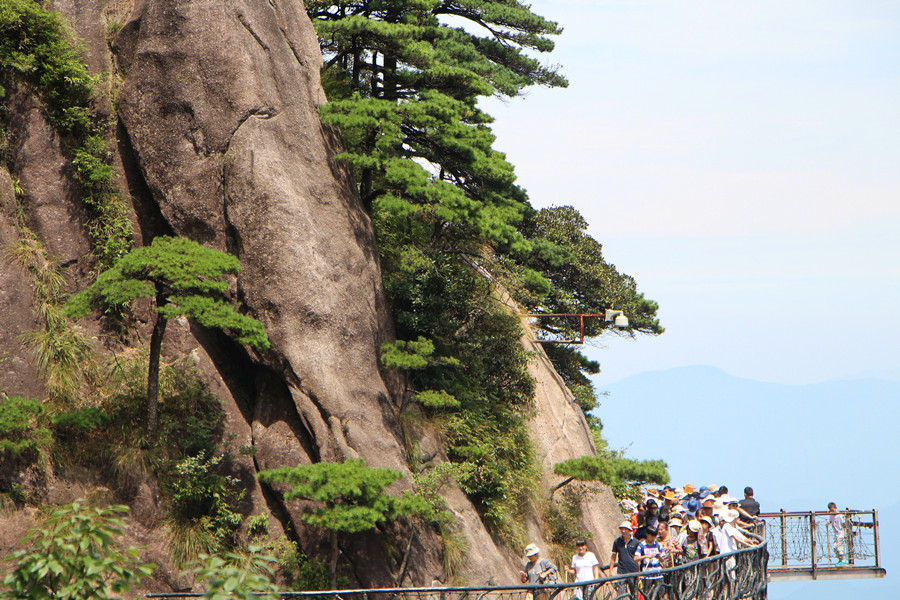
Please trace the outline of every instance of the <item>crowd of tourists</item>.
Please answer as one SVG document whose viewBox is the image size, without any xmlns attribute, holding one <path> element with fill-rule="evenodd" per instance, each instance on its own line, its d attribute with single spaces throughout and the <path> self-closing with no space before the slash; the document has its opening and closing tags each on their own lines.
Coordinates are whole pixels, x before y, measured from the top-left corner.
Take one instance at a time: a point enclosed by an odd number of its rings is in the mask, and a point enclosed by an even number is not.
<svg viewBox="0 0 900 600">
<path fill-rule="evenodd" d="M 660 570 L 757 545 L 760 539 L 756 532 L 761 525 L 759 503 L 754 499 L 752 487 L 744 487 L 744 498 L 740 500 L 729 495 L 727 487 L 706 486 L 696 487 L 690 483 L 681 488 L 651 486 L 646 491 L 646 496 L 640 501 L 624 500 L 622 505 L 630 517 L 619 525 L 621 535 L 614 541 L 609 561 L 601 562 L 593 552 L 589 551 L 585 540 L 576 541 L 577 552 L 564 570 L 575 575 L 575 583 L 589 581 L 609 576 L 643 572 L 642 579 L 651 580 L 663 579 Z M 525 569 L 519 573 L 523 583 L 551 583 L 559 580 L 557 567 L 545 558 L 541 558 L 536 544 L 529 544 L 524 553 L 527 559 Z M 616 584 L 622 594 L 634 581 L 624 578 Z M 726 559 L 726 567 L 732 575 L 737 563 L 733 557 Z M 581 598 L 581 589 L 576 587 L 575 595 Z"/>
</svg>

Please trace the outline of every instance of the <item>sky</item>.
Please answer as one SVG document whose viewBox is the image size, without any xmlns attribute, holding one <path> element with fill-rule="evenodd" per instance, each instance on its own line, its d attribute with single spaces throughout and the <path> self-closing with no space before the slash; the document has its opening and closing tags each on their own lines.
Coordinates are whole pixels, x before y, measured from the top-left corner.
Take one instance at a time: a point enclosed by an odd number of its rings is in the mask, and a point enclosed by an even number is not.
<svg viewBox="0 0 900 600">
<path fill-rule="evenodd" d="M 794 0 L 790 2 L 540 0 L 532 8 L 565 28 L 547 62 L 560 65 L 570 84 L 566 89 L 531 89 L 524 98 L 482 104 L 495 118 L 496 147 L 507 154 L 535 206 L 574 204 L 585 216 L 608 261 L 636 278 L 640 290 L 659 303 L 664 336 L 630 339 L 607 335 L 586 351 L 602 364 L 599 387 L 640 372 L 695 364 L 712 365 L 737 376 L 789 385 L 868 376 L 900 381 L 897 340 L 900 332 L 900 3 Z"/>
<path fill-rule="evenodd" d="M 560 65 L 570 84 L 567 89 L 532 89 L 525 98 L 482 103 L 495 118 L 496 148 L 506 153 L 535 207 L 572 204 L 585 216 L 608 261 L 636 279 L 640 290 L 660 304 L 659 316 L 667 332 L 658 337 L 630 338 L 607 334 L 584 349 L 603 369 L 593 381 L 602 391 L 629 377 L 703 364 L 737 378 L 804 388 L 790 396 L 814 410 L 853 411 L 853 397 L 838 396 L 823 404 L 813 384 L 870 377 L 900 383 L 900 82 L 900 3 L 885 1 L 791 0 L 758 2 L 657 0 L 533 0 L 533 11 L 560 23 L 565 30 L 547 62 Z M 873 442 L 864 421 L 880 415 L 855 416 L 851 433 L 798 431 L 796 435 L 770 435 L 768 426 L 778 415 L 757 415 L 744 430 L 760 462 L 780 471 L 768 489 L 765 474 L 756 483 L 772 504 L 782 495 L 802 504 L 843 489 L 844 477 L 825 468 L 809 498 L 798 496 L 786 471 L 828 466 L 828 454 L 803 452 L 805 435 L 835 435 L 835 450 L 857 458 L 856 480 L 883 481 L 883 468 L 895 470 L 900 454 L 893 443 L 873 454 L 854 453 L 858 442 Z M 773 584 L 769 597 L 797 600 L 858 597 L 896 588 L 890 566 L 887 580 Z M 900 505 L 886 500 L 881 526 L 896 536 Z M 684 478 L 697 467 L 678 458 L 669 471 Z M 646 406 L 665 423 L 667 403 Z M 662 446 L 636 458 L 666 458 Z M 892 499 L 900 490 L 890 477 Z"/>
</svg>

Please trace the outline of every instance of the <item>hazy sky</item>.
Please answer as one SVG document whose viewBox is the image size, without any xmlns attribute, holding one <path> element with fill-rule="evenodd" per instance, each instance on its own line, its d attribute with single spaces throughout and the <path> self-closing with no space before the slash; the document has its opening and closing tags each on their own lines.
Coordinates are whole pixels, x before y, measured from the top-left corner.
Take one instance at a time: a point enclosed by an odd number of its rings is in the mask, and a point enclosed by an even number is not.
<svg viewBox="0 0 900 600">
<path fill-rule="evenodd" d="M 535 206 L 573 204 L 586 216 L 609 261 L 637 279 L 640 289 L 660 303 L 665 335 L 633 341 L 603 337 L 604 350 L 587 349 L 603 365 L 600 386 L 635 373 L 692 364 L 711 364 L 738 376 L 783 383 L 805 383 L 860 376 L 900 379 L 900 122 L 900 2 L 779 1 L 733 2 L 542 0 L 533 3 L 534 11 L 559 22 L 565 29 L 549 62 L 560 64 L 571 85 L 568 89 L 532 90 L 527 98 L 484 106 L 496 119 L 497 148 L 507 153 Z"/>
</svg>

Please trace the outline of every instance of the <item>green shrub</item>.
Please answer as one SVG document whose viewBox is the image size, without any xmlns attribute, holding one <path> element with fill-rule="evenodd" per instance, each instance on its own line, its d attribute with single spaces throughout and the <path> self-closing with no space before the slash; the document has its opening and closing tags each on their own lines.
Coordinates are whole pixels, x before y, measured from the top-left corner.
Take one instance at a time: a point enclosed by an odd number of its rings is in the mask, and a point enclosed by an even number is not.
<svg viewBox="0 0 900 600">
<path fill-rule="evenodd" d="M 5 399 L 0 399 L 0 460 L 14 464 L 29 463 L 37 460 L 41 453 L 45 451 L 52 442 L 52 435 L 49 429 L 45 428 L 42 424 L 45 412 L 42 404 L 37 400 L 13 396 Z"/>
<path fill-rule="evenodd" d="M 270 552 L 275 556 L 278 570 L 286 579 L 290 588 L 294 590 L 305 591 L 326 590 L 331 589 L 329 569 L 327 565 L 316 558 L 303 553 L 299 548 L 296 542 L 282 538 L 270 542 L 264 547 L 263 552 Z M 338 589 L 346 588 L 350 583 L 348 579 L 339 574 L 336 581 Z"/>
<path fill-rule="evenodd" d="M 584 495 L 582 491 L 571 487 L 566 489 L 558 496 L 549 500 L 545 509 L 544 520 L 548 528 L 548 538 L 551 543 L 570 549 L 576 539 L 591 539 L 594 534 L 581 528 L 581 521 L 583 514 L 581 504 L 584 499 Z"/>
<path fill-rule="evenodd" d="M 155 565 L 140 562 L 137 548 L 122 550 L 115 541 L 123 533 L 124 525 L 119 515 L 127 514 L 127 507 L 117 506 L 101 509 L 84 506 L 80 501 L 54 510 L 47 520 L 31 529 L 24 540 L 32 548 L 15 552 L 7 559 L 15 566 L 2 583 L 8 589 L 0 594 L 4 600 L 106 600 L 127 591 L 142 579 L 151 575 Z"/>
<path fill-rule="evenodd" d="M 197 583 L 206 585 L 207 590 L 202 597 L 212 600 L 276 600 L 279 596 L 275 580 L 274 565 L 276 560 L 273 556 L 261 553 L 261 548 L 257 546 L 250 546 L 245 553 L 228 552 L 213 556 L 205 554 L 201 555 L 199 563 L 193 570 Z"/>
<path fill-rule="evenodd" d="M 160 437 L 167 442 L 160 447 L 160 457 L 176 460 L 204 452 L 212 454 L 221 436 L 225 416 L 220 401 L 208 391 L 200 373 L 189 358 L 160 365 L 160 396 L 159 427 Z M 110 443 L 141 447 L 146 430 L 143 424 L 146 417 L 146 383 L 148 354 L 143 350 L 129 350 L 116 358 L 105 370 L 105 396 L 101 407 L 110 417 L 107 439 Z"/>
<path fill-rule="evenodd" d="M 186 458 L 176 464 L 172 472 L 165 477 L 165 490 L 169 500 L 168 515 L 173 537 L 173 546 L 176 557 L 182 563 L 203 553 L 217 552 L 235 547 L 237 531 L 242 523 L 242 516 L 236 510 L 246 491 L 239 489 L 239 482 L 233 477 L 221 474 L 219 470 L 224 459 L 223 455 L 215 456 L 202 452 L 196 456 Z"/>
<path fill-rule="evenodd" d="M 82 407 L 66 412 L 58 413 L 52 417 L 52 423 L 57 430 L 84 431 L 89 431 L 95 429 L 101 425 L 109 422 L 110 418 L 103 410 L 95 407 Z"/>
</svg>

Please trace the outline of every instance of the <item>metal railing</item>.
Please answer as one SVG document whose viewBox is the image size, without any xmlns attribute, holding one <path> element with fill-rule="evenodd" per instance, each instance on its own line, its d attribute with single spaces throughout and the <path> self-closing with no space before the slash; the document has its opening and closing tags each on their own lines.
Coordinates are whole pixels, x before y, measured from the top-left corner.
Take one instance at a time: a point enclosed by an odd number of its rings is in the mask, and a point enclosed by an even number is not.
<svg viewBox="0 0 900 600">
<path fill-rule="evenodd" d="M 881 560 L 877 510 L 860 511 L 848 509 L 834 513 L 823 511 L 764 513 L 759 516 L 765 521 L 765 534 L 769 547 L 769 570 L 774 573 L 781 571 L 810 571 L 814 576 L 816 572 L 840 569 L 881 569 Z"/>
<path fill-rule="evenodd" d="M 767 591 L 767 574 L 768 552 L 764 543 L 755 547 L 709 558 L 672 568 L 615 576 L 582 583 L 480 587 L 395 588 L 292 592 L 281 592 L 280 596 L 286 600 L 574 600 L 742 600 L 765 600 Z M 174 599 L 203 597 L 203 593 L 147 594 L 148 599 Z"/>
</svg>

